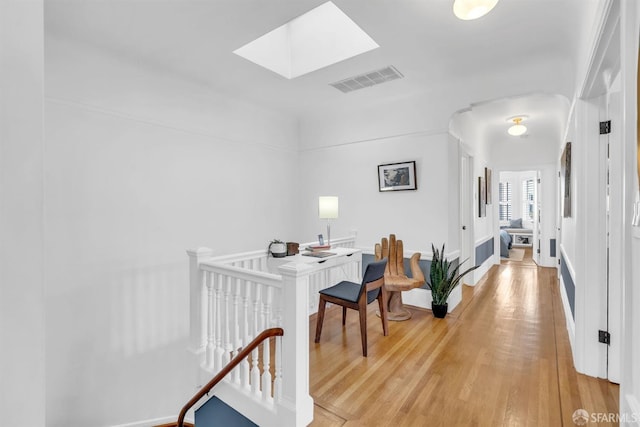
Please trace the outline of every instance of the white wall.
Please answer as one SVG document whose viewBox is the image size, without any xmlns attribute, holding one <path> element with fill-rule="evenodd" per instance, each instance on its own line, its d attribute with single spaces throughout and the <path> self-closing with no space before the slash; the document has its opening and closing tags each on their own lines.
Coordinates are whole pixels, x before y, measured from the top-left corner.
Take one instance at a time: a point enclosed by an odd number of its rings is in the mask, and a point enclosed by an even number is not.
<svg viewBox="0 0 640 427">
<path fill-rule="evenodd" d="M 353 230 L 357 231 L 357 245 L 372 250 L 382 237 L 395 233 L 404 243 L 405 249 L 430 251 L 432 242 L 437 246 L 446 243 L 448 252 L 457 248 L 457 241 L 449 242 L 449 199 L 457 200 L 458 194 L 450 194 L 451 190 L 446 182 L 449 172 L 448 158 L 449 142 L 447 133 L 391 137 L 339 146 L 303 150 L 300 154 L 300 167 L 303 172 L 299 187 L 300 207 L 299 214 L 303 240 L 313 240 L 317 234 L 324 233 L 326 222 L 317 218 L 317 197 L 321 195 L 335 195 L 339 197 L 340 209 L 339 219 L 332 220 L 332 236 L 345 236 Z M 378 187 L 377 166 L 381 164 L 416 160 L 417 191 L 379 192 Z M 457 215 L 452 219 L 457 223 Z"/>
<path fill-rule="evenodd" d="M 317 219 L 317 195 L 336 195 L 340 197 L 340 218 L 332 222 L 332 234 L 338 236 L 357 230 L 357 245 L 369 249 L 384 236 L 393 232 L 404 241 L 405 249 L 430 252 L 432 242 L 437 245 L 445 243 L 447 252 L 459 250 L 458 226 L 459 222 L 458 141 L 449 135 L 448 126 L 451 113 L 459 108 L 473 93 L 442 88 L 440 94 L 419 94 L 382 105 L 373 103 L 364 108 L 348 109 L 346 105 L 361 95 L 357 92 L 348 95 L 350 102 L 345 97 L 345 108 L 302 117 L 300 121 L 300 167 L 307 178 L 300 182 L 298 191 L 301 207 L 299 218 L 301 235 L 312 239 L 325 228 L 325 223 Z M 412 160 L 416 161 L 418 190 L 386 193 L 378 192 L 377 165 Z"/>
<path fill-rule="evenodd" d="M 45 426 L 44 300 L 43 277 L 43 227 L 42 151 L 43 33 L 43 2 L 0 0 L 0 421 L 1 425 Z"/>
<path fill-rule="evenodd" d="M 48 37 L 45 119 L 46 136 L 44 169 L 45 189 L 46 354 L 47 426 L 111 425 L 174 415 L 195 391 L 195 367 L 186 350 L 188 337 L 188 277 L 186 248 L 211 246 L 217 254 L 263 248 L 273 237 L 295 240 L 295 226 L 296 126 L 293 120 L 281 114 L 207 92 L 205 88 L 198 88 L 72 44 Z"/>
</svg>

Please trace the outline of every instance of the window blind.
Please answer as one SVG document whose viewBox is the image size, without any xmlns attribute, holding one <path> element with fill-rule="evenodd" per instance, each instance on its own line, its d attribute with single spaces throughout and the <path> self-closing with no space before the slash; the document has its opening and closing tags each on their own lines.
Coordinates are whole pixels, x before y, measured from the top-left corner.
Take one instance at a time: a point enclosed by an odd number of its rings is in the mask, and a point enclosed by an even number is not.
<svg viewBox="0 0 640 427">
<path fill-rule="evenodd" d="M 534 187 L 535 181 L 532 179 L 522 181 L 523 207 L 524 217 L 532 222 L 534 219 Z"/>
<path fill-rule="evenodd" d="M 512 191 L 510 182 L 499 182 L 499 218 L 501 221 L 512 220 Z"/>
</svg>

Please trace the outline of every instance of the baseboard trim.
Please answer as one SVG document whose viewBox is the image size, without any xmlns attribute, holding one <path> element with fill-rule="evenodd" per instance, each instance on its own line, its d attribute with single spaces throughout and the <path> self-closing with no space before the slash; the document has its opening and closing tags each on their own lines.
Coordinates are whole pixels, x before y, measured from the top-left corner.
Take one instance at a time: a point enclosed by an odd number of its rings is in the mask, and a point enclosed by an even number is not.
<svg viewBox="0 0 640 427">
<path fill-rule="evenodd" d="M 568 298 L 563 280 L 561 275 L 560 275 L 558 283 L 565 320 L 567 330 L 573 359 L 575 364 L 575 323 L 572 315 L 567 315 L 568 313 L 571 314 L 571 310 Z"/>
<path fill-rule="evenodd" d="M 488 258 L 481 264 L 479 268 L 473 271 L 466 276 L 465 275 L 464 283 L 470 286 L 474 286 L 481 281 L 484 276 L 486 275 L 493 265 L 501 263 L 500 262 L 498 257 L 497 263 L 495 254 Z M 466 263 L 463 267 L 463 270 L 470 267 Z M 471 283 L 468 283 L 467 280 L 470 280 Z"/>
<path fill-rule="evenodd" d="M 129 423 L 114 425 L 110 427 L 152 427 L 164 424 L 172 423 L 177 421 L 179 415 L 172 415 L 164 417 L 139 421 Z M 193 418 L 185 418 L 185 422 L 193 424 L 194 422 Z"/>
</svg>

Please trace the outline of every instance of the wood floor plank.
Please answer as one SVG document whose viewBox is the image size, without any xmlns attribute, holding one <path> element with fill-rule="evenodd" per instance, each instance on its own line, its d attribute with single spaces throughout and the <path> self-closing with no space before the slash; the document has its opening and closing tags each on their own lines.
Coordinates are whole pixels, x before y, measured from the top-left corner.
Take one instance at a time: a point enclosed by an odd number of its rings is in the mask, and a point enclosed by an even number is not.
<svg viewBox="0 0 640 427">
<path fill-rule="evenodd" d="M 575 410 L 583 408 L 590 412 L 614 413 L 618 411 L 618 386 L 607 381 L 588 377 L 575 373 L 555 269 L 536 267 L 529 250 L 522 262 L 507 261 L 493 267 L 475 287 L 463 286 L 463 302 L 444 319 L 434 319 L 430 311 L 410 307 L 414 317 L 405 322 L 389 322 L 389 336 L 385 337 L 373 303 L 369 308 L 367 326 L 369 358 L 362 357 L 357 316 L 349 312 L 346 327 L 341 325 L 341 309 L 327 309 L 320 344 L 310 343 L 310 392 L 317 405 L 313 426 L 404 426 L 427 425 L 502 426 L 518 425 L 573 426 L 572 416 Z M 315 334 L 315 315 L 310 320 L 310 337 Z"/>
</svg>

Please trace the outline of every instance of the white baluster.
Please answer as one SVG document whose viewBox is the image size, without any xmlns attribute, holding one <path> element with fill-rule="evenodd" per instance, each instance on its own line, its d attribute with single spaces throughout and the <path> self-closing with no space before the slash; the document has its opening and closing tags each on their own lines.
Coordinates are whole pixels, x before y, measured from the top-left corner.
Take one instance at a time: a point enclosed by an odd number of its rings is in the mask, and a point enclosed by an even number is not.
<svg viewBox="0 0 640 427">
<path fill-rule="evenodd" d="M 213 279 L 210 272 L 203 271 L 200 304 L 200 325 L 201 339 L 200 337 L 201 346 L 205 346 L 205 355 L 206 353 L 206 347 L 208 344 L 209 334 L 213 335 L 213 330 L 209 330 L 210 324 L 210 317 L 213 313 L 212 301 L 213 283 Z M 207 286 L 207 280 L 211 281 Z"/>
<path fill-rule="evenodd" d="M 214 368 L 214 372 L 217 372 L 221 370 L 223 366 L 222 361 L 223 352 L 222 341 L 222 324 L 221 301 L 221 296 L 224 277 L 222 274 L 215 274 L 214 291 L 214 297 L 215 333 L 215 347 Z"/>
<path fill-rule="evenodd" d="M 260 375 L 258 361 L 259 354 L 258 347 L 252 351 L 251 383 L 251 390 L 255 395 L 259 395 L 260 391 L 259 387 Z M 260 328 L 260 303 L 261 285 L 256 282 L 255 287 L 253 315 L 253 336 L 256 337 Z"/>
<path fill-rule="evenodd" d="M 230 276 L 226 276 L 224 291 L 224 345 L 223 364 L 227 365 L 231 359 L 232 346 L 231 339 L 231 334 L 230 330 L 232 319 L 232 315 L 230 306 L 231 292 L 231 285 L 232 279 Z M 229 376 L 224 379 L 228 381 Z"/>
<path fill-rule="evenodd" d="M 214 284 L 213 281 L 213 274 L 209 272 L 206 272 L 205 277 L 205 283 L 207 291 L 206 304 L 207 310 L 202 312 L 206 314 L 207 325 L 206 330 L 207 339 L 206 356 L 206 369 L 213 369 L 214 365 L 214 322 L 213 289 Z"/>
<path fill-rule="evenodd" d="M 239 308 L 240 294 L 242 287 L 243 280 L 237 278 L 234 283 L 233 294 L 233 328 L 232 359 L 238 354 L 238 350 L 242 345 L 240 338 L 239 325 L 240 316 L 239 313 Z M 240 382 L 240 369 L 236 367 L 233 371 L 233 381 L 239 384 Z"/>
<path fill-rule="evenodd" d="M 274 391 L 274 398 L 275 402 L 280 402 L 282 395 L 282 337 L 276 335 L 275 340 L 275 368 Z"/>
<path fill-rule="evenodd" d="M 242 309 L 243 316 L 242 323 L 242 336 L 241 338 L 242 342 L 241 346 L 244 348 L 250 341 L 249 305 L 251 294 L 251 290 L 252 282 L 246 281 L 244 284 L 244 289 Z M 240 363 L 241 379 L 241 383 L 244 388 L 249 388 L 250 386 L 249 378 L 250 368 L 248 358 L 246 358 Z"/>
<path fill-rule="evenodd" d="M 268 402 L 272 402 L 272 380 L 270 360 L 270 340 L 265 340 L 263 343 L 263 362 L 262 389 L 262 399 Z M 263 306 L 263 315 L 265 322 L 264 329 L 271 327 L 271 307 L 273 295 L 273 288 L 269 287 L 266 290 L 266 295 L 265 302 Z"/>
<path fill-rule="evenodd" d="M 263 358 L 262 362 L 263 366 L 263 372 L 261 380 L 262 400 L 266 402 L 273 402 L 272 393 L 272 382 L 270 354 L 270 344 L 271 340 L 267 339 L 262 343 L 263 351 Z"/>
</svg>

